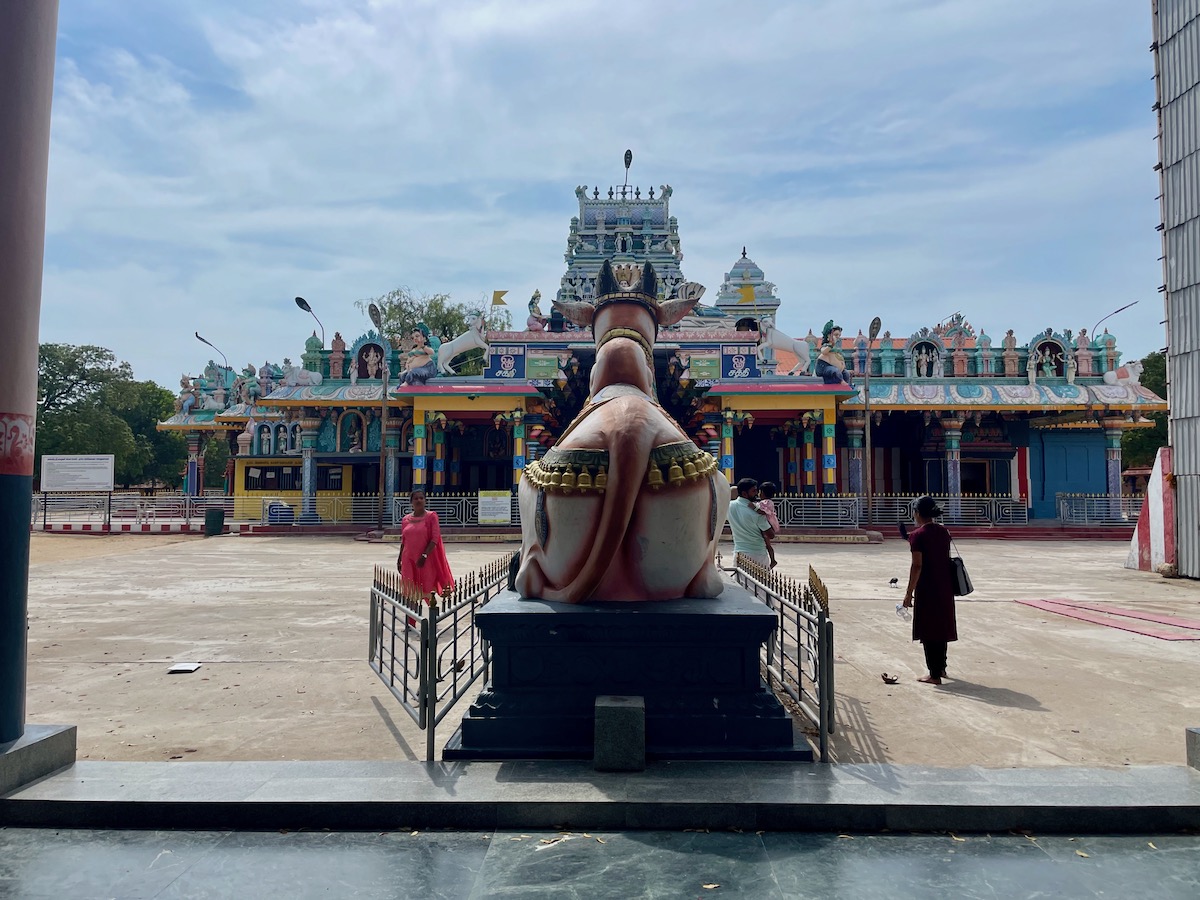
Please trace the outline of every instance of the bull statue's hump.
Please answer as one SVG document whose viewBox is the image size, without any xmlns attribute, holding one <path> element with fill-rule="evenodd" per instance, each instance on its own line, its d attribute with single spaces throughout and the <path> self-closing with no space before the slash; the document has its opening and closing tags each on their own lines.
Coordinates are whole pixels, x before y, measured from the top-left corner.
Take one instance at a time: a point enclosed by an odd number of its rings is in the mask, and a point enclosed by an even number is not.
<svg viewBox="0 0 1200 900">
<path fill-rule="evenodd" d="M 597 279 L 597 303 L 559 307 L 576 324 L 592 327 L 597 349 L 589 400 L 564 434 L 542 458 L 528 465 L 519 488 L 523 543 L 516 588 L 523 596 L 564 602 L 639 601 L 718 596 L 724 583 L 715 564 L 716 542 L 724 526 L 730 496 L 729 485 L 711 455 L 700 449 L 654 399 L 653 346 L 659 325 L 673 324 L 689 312 L 696 299 L 659 304 L 653 267 L 614 269 L 606 260 Z"/>
</svg>

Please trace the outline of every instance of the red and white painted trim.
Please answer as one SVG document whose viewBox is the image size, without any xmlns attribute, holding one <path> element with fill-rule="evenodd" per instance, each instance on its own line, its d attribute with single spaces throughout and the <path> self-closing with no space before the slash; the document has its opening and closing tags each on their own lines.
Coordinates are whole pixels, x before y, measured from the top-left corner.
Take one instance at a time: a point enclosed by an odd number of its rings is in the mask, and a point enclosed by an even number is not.
<svg viewBox="0 0 1200 900">
<path fill-rule="evenodd" d="M 33 531 L 65 533 L 118 534 L 125 533 L 134 534 L 151 533 L 155 534 L 170 533 L 179 533 L 200 534 L 204 533 L 204 523 L 132 524 L 119 524 L 105 525 L 101 523 L 48 523 L 44 526 L 39 523 L 31 527 Z M 234 524 L 224 526 L 224 534 L 248 534 L 255 526 L 251 524 Z"/>
<path fill-rule="evenodd" d="M 1136 525 L 1125 567 L 1145 571 L 1156 571 L 1161 564 L 1176 565 L 1176 544 L 1175 493 L 1172 464 L 1171 448 L 1163 447 L 1158 450 L 1150 478 L 1146 486 L 1146 497 Z"/>
</svg>

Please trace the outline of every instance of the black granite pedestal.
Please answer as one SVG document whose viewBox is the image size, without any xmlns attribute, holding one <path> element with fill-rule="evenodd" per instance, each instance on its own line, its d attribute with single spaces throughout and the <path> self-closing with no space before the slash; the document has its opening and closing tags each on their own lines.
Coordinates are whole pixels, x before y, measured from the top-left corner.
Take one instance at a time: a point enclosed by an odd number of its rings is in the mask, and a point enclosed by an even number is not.
<svg viewBox="0 0 1200 900">
<path fill-rule="evenodd" d="M 493 678 L 471 707 L 444 751 L 444 758 L 484 760 L 590 758 L 593 754 L 595 704 L 597 696 L 625 695 L 645 698 L 646 756 L 651 759 L 812 760 L 811 747 L 793 735 L 793 720 L 760 678 L 760 649 L 776 625 L 775 615 L 745 590 L 731 584 L 719 598 L 659 602 L 576 605 L 521 598 L 511 591 L 500 595 L 475 614 L 482 635 L 491 645 Z"/>
</svg>

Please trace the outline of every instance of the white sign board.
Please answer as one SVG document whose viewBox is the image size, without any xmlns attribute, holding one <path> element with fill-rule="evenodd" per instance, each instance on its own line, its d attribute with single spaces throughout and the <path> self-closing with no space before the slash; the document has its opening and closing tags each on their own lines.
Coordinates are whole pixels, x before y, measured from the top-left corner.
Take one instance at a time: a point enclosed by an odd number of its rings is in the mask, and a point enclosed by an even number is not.
<svg viewBox="0 0 1200 900">
<path fill-rule="evenodd" d="M 46 492 L 111 492 L 114 485 L 114 455 L 91 455 L 61 456 L 46 455 L 41 458 L 41 491 Z"/>
<path fill-rule="evenodd" d="M 511 525 L 511 493 L 507 491 L 478 491 L 478 525 Z"/>
</svg>

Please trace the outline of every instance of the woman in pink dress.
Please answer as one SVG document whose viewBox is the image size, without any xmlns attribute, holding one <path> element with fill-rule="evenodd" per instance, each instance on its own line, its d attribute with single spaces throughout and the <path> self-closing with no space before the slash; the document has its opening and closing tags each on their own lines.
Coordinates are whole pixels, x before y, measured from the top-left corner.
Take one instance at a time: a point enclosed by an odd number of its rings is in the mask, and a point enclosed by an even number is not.
<svg viewBox="0 0 1200 900">
<path fill-rule="evenodd" d="M 410 495 L 412 511 L 401 520 L 401 546 L 397 562 L 398 569 L 406 588 L 418 593 L 428 603 L 434 593 L 441 594 L 453 585 L 453 578 L 441 538 L 438 516 L 435 512 L 426 509 L 426 498 L 424 490 L 416 489 Z"/>
</svg>

